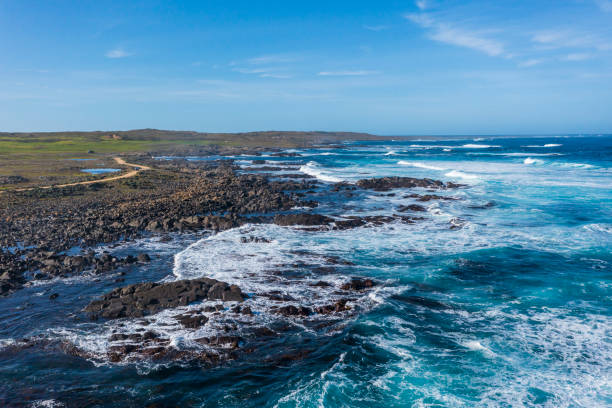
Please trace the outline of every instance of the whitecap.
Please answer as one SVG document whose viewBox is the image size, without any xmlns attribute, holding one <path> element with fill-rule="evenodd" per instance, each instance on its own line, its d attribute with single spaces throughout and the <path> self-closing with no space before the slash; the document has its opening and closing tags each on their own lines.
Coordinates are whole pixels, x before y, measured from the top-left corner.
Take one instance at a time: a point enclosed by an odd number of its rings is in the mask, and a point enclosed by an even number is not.
<svg viewBox="0 0 612 408">
<path fill-rule="evenodd" d="M 542 145 L 526 145 L 521 147 L 536 148 L 544 148 L 559 147 L 563 145 L 561 144 L 546 144 Z"/>
<path fill-rule="evenodd" d="M 496 145 L 477 144 L 465 144 L 460 147 L 470 149 L 489 148 L 498 148 L 502 146 Z"/>
<path fill-rule="evenodd" d="M 532 159 L 530 156 L 523 161 L 524 164 L 529 165 L 540 165 L 544 163 L 544 161 L 542 160 L 536 159 Z"/>
<path fill-rule="evenodd" d="M 560 156 L 564 155 L 560 153 L 545 153 L 525 152 L 521 152 L 499 153 L 494 153 L 484 152 L 486 153 L 478 152 L 469 152 L 468 155 L 475 155 L 498 156 L 515 157 L 534 156 Z"/>
<path fill-rule="evenodd" d="M 439 167 L 418 162 L 412 162 L 400 160 L 397 164 L 406 166 L 410 166 L 420 168 L 432 170 L 442 171 L 446 169 Z"/>
<path fill-rule="evenodd" d="M 481 342 L 476 340 L 472 340 L 474 341 L 468 341 L 463 343 L 462 345 L 470 350 L 475 351 L 481 352 L 483 355 L 491 357 L 491 356 L 495 356 L 495 353 L 493 352 L 488 348 L 481 344 Z"/>
<path fill-rule="evenodd" d="M 312 161 L 300 167 L 299 171 L 303 173 L 314 177 L 322 181 L 326 182 L 335 183 L 342 182 L 342 179 L 331 175 L 326 172 L 318 167 L 318 163 Z"/>
<path fill-rule="evenodd" d="M 599 223 L 595 223 L 593 224 L 589 224 L 582 227 L 587 230 L 592 232 L 608 234 L 612 234 L 612 224 Z"/>
<path fill-rule="evenodd" d="M 459 146 L 440 145 L 423 145 L 413 144 L 408 147 L 413 148 L 432 149 L 441 149 L 439 148 L 445 149 L 449 149 L 454 148 Z"/>
<path fill-rule="evenodd" d="M 40 400 L 34 401 L 31 406 L 31 407 L 36 408 L 48 408 L 65 407 L 65 404 L 61 402 L 57 401 L 53 399 L 49 399 L 45 400 Z"/>
<path fill-rule="evenodd" d="M 448 177 L 460 178 L 470 180 L 476 180 L 480 178 L 476 175 L 455 170 L 453 170 L 449 172 L 444 175 Z"/>
<path fill-rule="evenodd" d="M 569 168 L 576 168 L 585 169 L 594 168 L 594 166 L 589 164 L 583 163 L 558 163 L 559 166 Z"/>
</svg>

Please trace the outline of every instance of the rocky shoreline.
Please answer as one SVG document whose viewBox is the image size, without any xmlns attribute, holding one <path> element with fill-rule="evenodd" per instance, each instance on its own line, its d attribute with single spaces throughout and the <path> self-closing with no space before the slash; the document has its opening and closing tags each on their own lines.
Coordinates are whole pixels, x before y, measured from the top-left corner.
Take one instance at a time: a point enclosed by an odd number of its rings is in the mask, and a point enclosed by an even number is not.
<svg viewBox="0 0 612 408">
<path fill-rule="evenodd" d="M 309 176 L 300 175 L 299 182 L 289 176 L 280 180 L 263 175 L 240 172 L 230 161 L 151 160 L 141 157 L 141 162 L 153 168 L 132 178 L 101 185 L 5 193 L 0 199 L 0 295 L 7 296 L 32 281 L 67 277 L 85 273 L 102 274 L 128 265 L 148 263 L 151 258 L 145 252 L 121 258 L 94 252 L 96 245 L 132 241 L 141 237 L 202 230 L 217 232 L 247 224 L 267 223 L 309 231 L 338 230 L 381 225 L 392 222 L 413 223 L 422 220 L 423 205 L 413 204 L 399 207 L 396 214 L 385 216 L 359 216 L 333 217 L 303 210 L 318 207 L 315 192 L 319 183 Z M 211 319 L 224 319 L 228 316 L 254 316 L 251 307 L 240 305 L 247 297 L 238 286 L 212 279 L 202 278 L 159 283 L 145 282 L 117 288 L 92 301 L 83 311 L 93 319 L 141 319 L 165 310 L 202 303 L 202 307 L 183 311 L 173 319 L 184 329 L 195 330 L 212 323 Z M 142 358 L 189 359 L 211 362 L 228 356 L 218 350 L 248 350 L 252 343 L 275 333 L 264 327 L 255 327 L 251 333 L 251 341 L 245 341 L 244 335 L 232 334 L 195 339 L 204 348 L 178 353 L 171 347 L 170 340 L 153 331 L 143 329 L 130 335 L 117 333 L 110 338 L 109 360 L 116 362 Z M 322 280 L 314 285 L 319 290 L 329 292 L 334 300 L 328 304 L 304 305 L 270 293 L 256 293 L 248 296 L 265 297 L 281 302 L 266 311 L 272 315 L 308 319 L 353 313 L 360 293 L 372 290 L 379 283 L 354 276 L 338 287 Z M 398 188 L 425 188 L 429 194 L 405 196 L 422 201 L 453 199 L 448 197 L 429 193 L 438 190 L 456 189 L 463 186 L 436 180 L 401 177 L 359 180 L 356 184 L 338 183 L 329 187 L 330 193 L 349 194 L 357 189 L 385 192 Z M 88 352 L 69 346 L 67 352 L 89 358 Z M 241 237 L 241 242 L 267 242 L 257 236 Z M 234 332 L 229 325 L 224 331 Z M 339 262 L 330 259 L 330 265 Z"/>
</svg>

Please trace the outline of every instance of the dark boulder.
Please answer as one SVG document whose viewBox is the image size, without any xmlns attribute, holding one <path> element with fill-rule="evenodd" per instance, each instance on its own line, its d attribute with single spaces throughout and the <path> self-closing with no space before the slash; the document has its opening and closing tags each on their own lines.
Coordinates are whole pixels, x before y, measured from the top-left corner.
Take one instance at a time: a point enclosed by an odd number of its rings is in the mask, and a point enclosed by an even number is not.
<svg viewBox="0 0 612 408">
<path fill-rule="evenodd" d="M 135 284 L 115 289 L 89 304 L 84 310 L 94 316 L 99 316 L 107 318 L 138 317 L 156 313 L 162 310 L 179 306 L 185 306 L 195 301 L 206 300 L 241 301 L 245 298 L 239 287 L 212 279 L 202 278 L 191 280 L 186 280 L 164 283 L 147 283 Z"/>
<path fill-rule="evenodd" d="M 412 204 L 410 205 L 403 205 L 398 208 L 398 211 L 401 212 L 411 211 L 422 212 L 426 211 L 426 208 L 423 206 L 416 204 Z"/>
<path fill-rule="evenodd" d="M 201 315 L 192 315 L 186 314 L 178 317 L 177 320 L 186 328 L 190 328 L 195 329 L 199 328 L 205 324 L 208 320 L 207 316 Z"/>
<path fill-rule="evenodd" d="M 345 311 L 350 310 L 350 307 L 346 305 L 346 304 L 348 300 L 346 299 L 343 299 L 339 300 L 333 304 L 321 306 L 316 308 L 315 311 L 320 314 L 328 314 L 341 312 Z"/>
<path fill-rule="evenodd" d="M 285 306 L 278 308 L 277 313 L 278 313 L 285 316 L 308 316 L 312 314 L 312 310 L 310 308 L 302 306 L 298 306 L 298 307 L 291 305 L 287 305 L 289 306 Z"/>
<path fill-rule="evenodd" d="M 144 253 L 140 253 L 137 257 L 137 261 L 141 263 L 145 263 L 150 261 L 150 258 L 148 254 Z"/>
<path fill-rule="evenodd" d="M 281 226 L 291 226 L 295 225 L 314 226 L 326 225 L 334 221 L 332 218 L 318 214 L 301 213 L 299 214 L 291 214 L 283 215 L 279 214 L 274 217 L 274 223 Z"/>
<path fill-rule="evenodd" d="M 341 287 L 342 290 L 362 290 L 371 288 L 375 286 L 375 282 L 370 279 L 366 279 L 354 278 L 349 282 L 344 284 Z"/>
<path fill-rule="evenodd" d="M 412 188 L 416 187 L 440 189 L 447 188 L 447 185 L 442 181 L 425 178 L 426 179 L 421 179 L 406 177 L 384 177 L 382 178 L 362 179 L 357 182 L 357 186 L 364 189 L 371 189 L 377 191 L 386 191 L 397 188 Z"/>
</svg>

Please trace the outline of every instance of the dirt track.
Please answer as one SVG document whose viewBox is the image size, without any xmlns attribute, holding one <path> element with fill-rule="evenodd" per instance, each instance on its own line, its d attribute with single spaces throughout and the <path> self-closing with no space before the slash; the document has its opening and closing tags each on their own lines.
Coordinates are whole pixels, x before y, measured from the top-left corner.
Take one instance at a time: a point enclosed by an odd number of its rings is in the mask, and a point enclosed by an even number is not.
<svg viewBox="0 0 612 408">
<path fill-rule="evenodd" d="M 112 158 L 118 163 L 116 164 L 132 167 L 136 169 L 120 175 L 97 180 L 86 181 L 56 185 L 37 187 L 16 189 L 11 191 L 26 191 L 33 190 L 37 188 L 43 189 L 58 188 L 81 185 L 86 185 L 98 183 L 108 182 L 121 179 L 132 177 L 144 170 L 150 170 L 151 168 L 147 166 L 134 164 L 125 162 L 122 158 L 118 157 Z"/>
</svg>

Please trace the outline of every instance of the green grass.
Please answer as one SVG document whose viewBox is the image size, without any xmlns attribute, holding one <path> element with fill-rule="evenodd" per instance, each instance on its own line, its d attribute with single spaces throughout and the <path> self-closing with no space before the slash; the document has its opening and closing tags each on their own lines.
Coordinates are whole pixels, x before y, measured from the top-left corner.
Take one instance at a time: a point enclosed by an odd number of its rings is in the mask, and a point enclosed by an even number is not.
<svg viewBox="0 0 612 408">
<path fill-rule="evenodd" d="M 74 138 L 76 139 L 53 141 L 46 141 L 40 140 L 34 141 L 12 140 L 0 139 L 0 154 L 16 154 L 39 153 L 51 154 L 64 153 L 85 153 L 90 150 L 102 153 L 116 153 L 145 150 L 153 143 L 144 141 L 116 140 L 103 140 L 97 141 L 87 140 L 83 138 Z"/>
<path fill-rule="evenodd" d="M 67 159 L 78 158 L 92 158 L 109 167 L 114 166 L 112 159 L 114 154 L 154 152 L 158 154 L 168 153 L 173 154 L 189 153 L 193 148 L 214 145 L 224 149 L 261 147 L 266 148 L 279 148 L 302 147 L 315 143 L 349 140 L 371 140 L 374 136 L 365 134 L 334 132 L 285 132 L 277 131 L 234 133 L 203 133 L 188 131 L 170 131 L 151 129 L 142 129 L 127 131 L 65 132 L 14 133 L 0 133 L 0 175 L 19 175 L 29 180 L 18 185 L 0 185 L 0 190 L 26 186 L 55 184 L 79 181 L 86 177 L 80 170 L 91 166 L 93 162 L 77 162 Z M 219 150 L 211 149 L 213 153 Z"/>
</svg>

